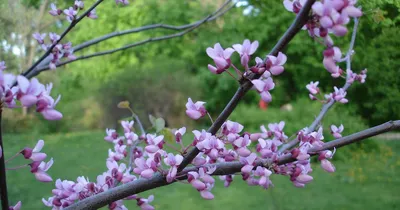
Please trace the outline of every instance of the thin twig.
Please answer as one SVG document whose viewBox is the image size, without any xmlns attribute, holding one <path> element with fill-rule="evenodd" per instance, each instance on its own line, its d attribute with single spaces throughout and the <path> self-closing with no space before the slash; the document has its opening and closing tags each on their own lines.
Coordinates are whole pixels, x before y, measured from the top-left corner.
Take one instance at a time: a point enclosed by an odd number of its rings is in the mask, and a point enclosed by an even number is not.
<svg viewBox="0 0 400 210">
<path fill-rule="evenodd" d="M 72 60 L 64 61 L 57 64 L 56 63 L 56 67 L 64 66 L 65 65 L 76 61 L 109 54 L 128 49 L 152 42 L 160 41 L 178 37 L 182 36 L 192 31 L 204 23 L 212 21 L 221 16 L 227 12 L 235 6 L 235 3 L 225 9 L 224 8 L 233 0 L 228 0 L 216 11 L 203 19 L 190 24 L 179 26 L 175 26 L 159 24 L 151 25 L 119 32 L 115 32 L 93 40 L 88 41 L 77 46 L 73 48 L 75 52 L 90 46 L 114 37 L 147 30 L 157 28 L 158 25 L 161 28 L 167 27 L 167 28 L 176 30 L 181 29 L 179 30 L 187 29 L 180 32 L 162 36 L 149 38 L 144 40 L 133 43 L 116 49 L 99 52 L 87 55 L 78 56 L 76 59 Z M 50 69 L 46 61 L 28 74 L 24 75 L 28 78 L 31 78 L 37 75 L 41 72 Z"/>
<path fill-rule="evenodd" d="M 163 175 L 158 173 L 149 179 L 145 179 L 141 178 L 132 182 L 121 185 L 80 201 L 66 208 L 66 210 L 98 209 L 110 203 L 127 197 L 131 195 L 136 194 L 163 186 L 165 186 L 173 183 L 167 183 Z M 317 150 L 310 150 L 309 155 L 316 155 L 319 151 L 330 150 L 334 148 L 339 148 L 343 146 L 357 142 L 376 135 L 395 130 L 400 130 L 400 120 L 395 121 L 391 121 L 375 127 L 347 136 L 325 143 L 322 147 Z M 207 165 L 208 166 L 215 166 L 217 170 L 211 175 L 215 176 L 220 175 L 228 175 L 240 172 L 243 164 L 237 161 L 233 162 L 226 162 Z M 296 161 L 296 159 L 292 158 L 290 153 L 279 157 L 277 164 L 280 165 Z M 187 179 L 187 173 L 191 171 L 196 171 L 199 167 L 193 166 L 185 169 L 177 175 L 178 179 L 181 180 Z M 266 160 L 258 160 L 255 167 L 258 166 L 264 166 L 267 164 L 271 164 Z"/>
<path fill-rule="evenodd" d="M 73 47 L 73 52 L 77 52 L 83 49 L 96 44 L 98 43 L 112 38 L 129 34 L 141 32 L 154 29 L 166 29 L 178 31 L 190 28 L 202 22 L 202 20 L 200 20 L 193 23 L 178 26 L 159 23 L 160 24 L 154 24 L 126 30 L 122 31 L 117 31 L 94 39 L 83 43 Z M 221 12 L 221 10 L 229 4 L 232 0 L 227 0 L 218 10 L 211 14 L 212 16 L 213 17 L 207 19 L 206 22 L 210 22 L 221 16 L 231 9 L 234 5 L 233 5 L 227 9 Z"/>
<path fill-rule="evenodd" d="M 29 75 L 31 71 L 33 71 L 44 59 L 48 57 L 57 44 L 75 27 L 76 23 L 77 24 L 85 17 L 102 2 L 105 0 L 99 0 L 94 4 L 86 11 L 79 17 L 71 22 L 71 23 L 66 30 L 62 33 L 60 37 L 56 42 L 52 44 L 48 50 L 41 56 L 29 69 L 23 73 L 21 74 L 24 76 Z M 16 84 L 17 83 L 13 84 L 16 85 Z"/>
<path fill-rule="evenodd" d="M 244 95 L 250 90 L 253 85 L 251 82 L 252 79 L 256 79 L 260 77 L 260 74 L 250 74 L 248 78 L 241 78 L 241 85 L 238 89 L 235 94 L 227 105 L 218 117 L 213 124 L 208 130 L 209 133 L 215 134 L 230 115 Z M 269 54 L 276 56 L 293 38 L 305 24 L 309 17 L 308 15 L 312 5 L 316 0 L 308 0 L 304 5 L 299 13 L 296 17 L 292 24 L 289 28 L 274 47 Z M 183 170 L 187 165 L 191 163 L 194 158 L 198 155 L 199 151 L 197 148 L 193 148 L 184 159 L 180 166 L 179 165 L 178 171 Z"/>
<path fill-rule="evenodd" d="M 132 144 L 130 148 L 129 159 L 129 166 L 131 169 L 129 170 L 133 171 L 132 163 L 133 159 L 133 151 L 139 143 L 140 141 L 140 136 L 139 138 L 139 139 Z M 135 119 L 137 126 L 138 124 L 139 129 L 141 132 L 141 136 L 145 136 L 146 134 L 146 133 L 140 120 L 140 119 L 137 114 L 133 114 L 134 121 Z M 131 110 L 132 112 L 133 113 L 133 110 Z"/>
</svg>

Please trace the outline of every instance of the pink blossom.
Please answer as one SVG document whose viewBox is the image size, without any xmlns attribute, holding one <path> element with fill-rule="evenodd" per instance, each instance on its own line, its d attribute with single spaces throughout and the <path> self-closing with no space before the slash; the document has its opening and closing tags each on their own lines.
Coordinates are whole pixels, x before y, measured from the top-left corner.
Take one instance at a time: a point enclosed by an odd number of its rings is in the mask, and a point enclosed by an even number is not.
<svg viewBox="0 0 400 210">
<path fill-rule="evenodd" d="M 186 109 L 187 107 L 186 113 L 189 117 L 195 120 L 196 120 L 206 115 L 207 112 L 204 106 L 205 102 L 202 101 L 198 101 L 195 103 L 194 104 L 191 98 L 188 98 L 188 102 L 186 104 Z"/>
<path fill-rule="evenodd" d="M 164 136 L 162 135 L 158 136 L 150 135 L 152 134 L 147 134 L 146 139 L 148 144 L 145 148 L 145 150 L 149 153 L 155 153 L 161 149 L 163 148 L 164 140 L 163 142 Z"/>
<path fill-rule="evenodd" d="M 284 142 L 288 137 L 284 134 L 283 129 L 285 125 L 285 123 L 286 122 L 282 121 L 278 123 L 272 123 L 268 124 L 268 127 L 274 136 L 274 140 L 278 140 L 282 142 Z M 280 146 L 282 144 L 277 144 L 277 146 Z"/>
<path fill-rule="evenodd" d="M 218 158 L 219 152 L 220 151 L 224 148 L 224 144 L 221 140 L 214 136 L 210 136 L 210 137 L 196 144 L 196 146 L 199 150 L 204 152 L 207 155 L 213 160 L 215 160 Z"/>
<path fill-rule="evenodd" d="M 208 56 L 212 58 L 214 60 L 216 67 L 209 64 L 208 68 L 212 73 L 219 74 L 223 73 L 224 71 L 230 67 L 231 63 L 231 62 L 230 58 L 235 49 L 229 48 L 228 48 L 224 50 L 220 44 L 216 43 L 214 46 L 214 48 L 208 47 L 206 51 Z"/>
<path fill-rule="evenodd" d="M 269 178 L 272 173 L 271 171 L 266 168 L 259 166 L 258 166 L 254 172 L 255 177 L 256 176 L 259 176 L 260 178 L 258 182 L 258 184 L 261 186 L 265 186 L 263 187 L 268 188 L 268 186 L 272 184 L 272 183 Z"/>
<path fill-rule="evenodd" d="M 292 151 L 292 157 L 294 157 L 298 160 L 308 160 L 310 157 L 309 153 L 308 155 L 308 150 L 312 148 L 312 145 L 308 142 L 304 142 L 306 143 L 301 143 L 301 146 L 296 150 L 298 151 L 297 155 L 294 155 Z M 295 149 L 294 151 L 296 151 Z"/>
<path fill-rule="evenodd" d="M 336 64 L 336 62 L 340 60 L 342 55 L 342 54 L 339 48 L 337 47 L 331 47 L 333 48 L 329 48 L 324 51 L 324 56 L 323 63 L 325 68 L 331 73 L 332 77 L 336 78 L 340 76 L 342 74 L 342 70 Z"/>
<path fill-rule="evenodd" d="M 112 202 L 112 203 L 108 205 L 108 208 L 111 210 L 127 210 L 129 209 L 125 207 L 123 203 L 123 200 L 117 200 L 119 201 Z"/>
<path fill-rule="evenodd" d="M 319 127 L 318 131 L 311 132 L 309 135 L 309 139 L 308 139 L 310 143 L 311 143 L 313 147 L 320 147 L 325 143 L 322 140 L 324 139 L 323 132 L 323 127 Z"/>
<path fill-rule="evenodd" d="M 167 157 L 167 158 L 164 159 L 165 164 L 172 167 L 169 170 L 166 178 L 167 182 L 172 182 L 176 176 L 177 170 L 177 169 L 183 160 L 183 158 L 182 156 L 178 154 L 174 156 L 172 153 L 169 153 Z"/>
<path fill-rule="evenodd" d="M 137 158 L 134 162 L 136 166 L 133 170 L 136 174 L 139 174 L 144 178 L 148 179 L 152 177 L 153 175 L 157 170 L 157 164 L 150 158 L 146 160 L 142 157 L 141 158 Z"/>
<path fill-rule="evenodd" d="M 250 60 L 250 55 L 254 54 L 259 45 L 258 41 L 255 41 L 251 43 L 250 40 L 246 39 L 241 46 L 241 44 L 234 44 L 233 47 L 240 55 L 241 59 L 241 64 L 246 68 L 247 68 L 249 60 Z"/>
<path fill-rule="evenodd" d="M 319 88 L 317 87 L 319 83 L 319 81 L 313 82 L 312 80 L 310 83 L 306 85 L 307 90 L 308 89 L 310 93 L 314 95 L 319 93 Z"/>
<path fill-rule="evenodd" d="M 77 10 L 78 9 L 83 9 L 84 7 L 84 2 L 79 0 L 75 0 L 74 4 L 74 8 Z"/>
<path fill-rule="evenodd" d="M 255 161 L 257 157 L 258 156 L 254 153 L 252 153 L 247 157 L 243 158 L 243 157 L 240 158 L 240 162 L 245 165 L 241 168 L 241 172 L 247 174 L 248 174 L 252 171 L 254 166 L 255 166 Z"/>
<path fill-rule="evenodd" d="M 31 171 L 35 176 L 38 181 L 45 182 L 51 182 L 52 180 L 52 178 L 46 173 L 48 170 L 53 164 L 53 159 L 51 159 L 48 163 L 44 162 L 36 161 L 30 164 L 31 168 Z"/>
<path fill-rule="evenodd" d="M 60 112 L 54 109 L 56 105 L 59 101 L 61 97 L 60 94 L 56 100 L 54 100 L 51 96 L 47 95 L 42 95 L 39 99 L 36 105 L 37 105 L 36 111 L 41 113 L 45 119 L 50 120 L 60 120 L 63 116 Z"/>
<path fill-rule="evenodd" d="M 325 159 L 321 160 L 321 167 L 326 171 L 330 173 L 336 172 L 335 171 L 335 166 L 329 161 Z"/>
<path fill-rule="evenodd" d="M 128 146 L 124 145 L 115 144 L 114 147 L 115 152 L 114 152 L 110 149 L 109 148 L 108 155 L 108 160 L 112 160 L 119 161 L 123 159 L 123 158 L 127 156 L 126 147 Z"/>
<path fill-rule="evenodd" d="M 279 52 L 277 57 L 271 55 L 267 56 L 268 60 L 267 58 L 266 66 L 267 70 L 273 75 L 277 75 L 281 74 L 284 70 L 284 69 L 283 65 L 285 64 L 287 60 L 287 56 L 281 52 Z"/>
<path fill-rule="evenodd" d="M 326 171 L 330 173 L 331 173 L 335 172 L 335 168 L 333 164 L 328 160 L 326 159 L 332 159 L 332 158 L 335 153 L 336 149 L 332 152 L 328 150 L 327 150 L 320 152 L 318 159 L 319 160 L 321 161 L 321 167 Z"/>
<path fill-rule="evenodd" d="M 188 182 L 195 188 L 199 191 L 201 196 L 205 199 L 206 199 L 210 200 L 214 198 L 214 195 L 210 192 L 214 185 L 215 180 L 207 173 L 212 173 L 212 171 L 208 171 L 206 172 L 204 168 L 200 168 L 198 172 L 192 171 L 188 173 Z M 210 170 L 214 170 L 216 169 L 212 169 Z"/>
<path fill-rule="evenodd" d="M 231 133 L 236 134 L 240 133 L 243 129 L 244 128 L 243 125 L 239 124 L 239 123 L 228 120 L 222 125 L 222 133 L 225 135 L 227 135 Z"/>
<path fill-rule="evenodd" d="M 124 130 L 124 133 L 128 133 L 131 132 L 132 129 L 134 124 L 134 121 L 121 121 L 121 124 Z"/>
<path fill-rule="evenodd" d="M 36 41 L 37 39 L 38 44 L 42 45 L 43 43 L 44 45 L 44 39 L 46 36 L 46 34 L 45 33 L 41 34 L 37 32 L 32 35 L 32 36 Z"/>
<path fill-rule="evenodd" d="M 195 137 L 194 140 L 194 145 L 196 145 L 200 142 L 204 141 L 204 140 L 209 138 L 213 135 L 210 133 L 209 133 L 203 129 L 202 132 L 196 130 L 192 131 Z"/>
<path fill-rule="evenodd" d="M 106 129 L 106 132 L 107 136 L 103 139 L 109 142 L 112 142 L 118 139 L 118 132 L 117 134 L 116 130 L 112 129 Z"/>
<path fill-rule="evenodd" d="M 282 144 L 280 141 L 276 140 L 265 140 L 261 138 L 259 140 L 258 138 L 258 143 L 256 147 L 257 152 L 259 152 L 260 153 L 262 158 L 273 158 L 275 152 L 276 154 L 277 150 L 277 147 Z"/>
<path fill-rule="evenodd" d="M 34 148 L 34 149 L 29 148 L 25 148 L 25 149 L 21 151 L 21 155 L 22 153 L 25 159 L 32 159 L 30 160 L 35 161 L 39 162 L 44 160 L 47 156 L 45 153 L 42 153 L 40 152 L 44 145 L 44 141 L 43 140 L 39 140 Z"/>
<path fill-rule="evenodd" d="M 272 101 L 272 97 L 270 93 L 268 92 L 271 90 L 275 87 L 275 83 L 273 81 L 271 77 L 268 78 L 263 80 L 261 79 L 256 79 L 251 81 L 256 89 L 260 93 L 262 100 L 268 103 Z"/>
<path fill-rule="evenodd" d="M 60 36 L 58 34 L 54 33 L 49 33 L 49 37 L 53 45 L 54 44 L 60 39 Z"/>
<path fill-rule="evenodd" d="M 305 4 L 306 0 L 284 0 L 283 3 L 285 7 L 288 11 L 293 12 L 297 14 L 301 9 L 304 4 Z"/>
<path fill-rule="evenodd" d="M 239 156 L 244 157 L 250 156 L 251 152 L 247 147 L 248 146 L 251 144 L 251 139 L 250 141 L 249 135 L 244 135 L 244 137 L 241 137 L 235 140 L 233 143 L 234 148 Z"/>
<path fill-rule="evenodd" d="M 220 180 L 224 181 L 224 187 L 229 187 L 231 183 L 232 181 L 233 183 L 233 177 L 236 175 L 225 175 L 223 176 L 219 176 Z"/>
<path fill-rule="evenodd" d="M 137 200 L 137 204 L 141 209 L 142 210 L 154 210 L 154 207 L 150 205 L 150 201 L 151 203 L 154 199 L 154 196 L 152 195 L 150 195 L 147 199 L 141 198 Z"/>
<path fill-rule="evenodd" d="M 18 201 L 16 205 L 12 206 L 9 207 L 9 210 L 20 210 L 22 205 L 21 201 Z"/>
<path fill-rule="evenodd" d="M 125 164 L 123 163 L 122 162 L 119 166 L 118 163 L 114 160 L 108 160 L 106 163 L 108 170 L 110 171 L 113 178 L 120 182 L 123 178 L 124 173 L 127 168 Z"/>
<path fill-rule="evenodd" d="M 128 132 L 130 133 L 125 133 L 125 137 L 127 142 L 127 145 L 131 145 L 139 139 L 138 135 L 133 132 Z"/>
<path fill-rule="evenodd" d="M 182 137 L 186 132 L 186 127 L 183 127 L 181 128 L 176 131 L 175 132 L 175 139 L 177 143 L 181 143 L 182 145 Z"/>
<path fill-rule="evenodd" d="M 59 9 L 57 9 L 56 5 L 53 3 L 51 3 L 50 7 L 51 5 L 51 10 L 48 12 L 53 16 L 57 16 L 61 14 L 63 12 Z"/>
<path fill-rule="evenodd" d="M 334 87 L 335 92 L 333 94 L 333 99 L 341 103 L 347 103 L 348 101 L 345 97 L 347 93 L 343 88 L 338 89 L 337 87 Z"/>
<path fill-rule="evenodd" d="M 342 137 L 341 133 L 343 132 L 344 128 L 342 124 L 338 127 L 334 125 L 331 125 L 331 134 L 336 138 L 340 138 Z"/>
<path fill-rule="evenodd" d="M 115 0 L 117 5 L 118 4 L 120 3 L 124 5 L 128 5 L 129 3 L 129 1 L 127 0 Z"/>
<path fill-rule="evenodd" d="M 75 15 L 76 17 L 77 12 L 73 7 L 69 7 L 69 9 L 66 9 L 63 11 L 67 18 L 67 21 L 71 22 L 75 20 Z"/>
<path fill-rule="evenodd" d="M 90 11 L 87 15 L 87 17 L 93 19 L 97 19 L 98 17 L 96 13 L 96 10 L 94 9 Z"/>
<path fill-rule="evenodd" d="M 20 100 L 23 106 L 29 107 L 35 104 L 38 100 L 38 96 L 40 95 L 44 88 L 45 87 L 41 84 L 39 82 L 36 78 L 33 78 L 29 83 L 29 80 L 23 76 L 17 75 L 17 79 L 19 90 L 17 94 L 17 99 Z"/>
</svg>

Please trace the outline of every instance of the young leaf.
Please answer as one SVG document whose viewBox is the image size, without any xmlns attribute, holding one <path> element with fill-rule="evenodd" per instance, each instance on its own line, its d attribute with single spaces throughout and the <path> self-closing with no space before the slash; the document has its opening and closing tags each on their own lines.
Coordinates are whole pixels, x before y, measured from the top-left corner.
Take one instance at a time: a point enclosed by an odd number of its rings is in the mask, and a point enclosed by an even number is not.
<svg viewBox="0 0 400 210">
<path fill-rule="evenodd" d="M 157 118 L 155 121 L 155 126 L 154 124 L 156 131 L 156 132 L 160 132 L 161 130 L 165 128 L 165 120 L 161 118 Z"/>
<path fill-rule="evenodd" d="M 122 101 L 118 103 L 117 107 L 122 109 L 126 109 L 129 108 L 130 103 L 128 102 L 130 101 Z"/>
</svg>

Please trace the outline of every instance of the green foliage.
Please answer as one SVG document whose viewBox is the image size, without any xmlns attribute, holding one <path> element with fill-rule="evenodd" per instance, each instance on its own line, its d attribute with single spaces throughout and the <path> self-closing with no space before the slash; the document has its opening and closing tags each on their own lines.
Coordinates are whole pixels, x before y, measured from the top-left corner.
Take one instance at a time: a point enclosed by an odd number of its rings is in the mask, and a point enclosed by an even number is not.
<svg viewBox="0 0 400 210">
<path fill-rule="evenodd" d="M 110 81 L 105 83 L 100 88 L 99 94 L 96 96 L 106 111 L 106 115 L 107 123 L 115 127 L 114 123 L 122 117 L 131 113 L 125 110 L 117 109 L 117 101 L 127 100 L 131 102 L 131 106 L 135 113 L 139 115 L 143 124 L 148 125 L 147 117 L 150 113 L 156 117 L 163 117 L 166 121 L 159 118 L 154 120 L 154 127 L 159 131 L 169 126 L 167 122 L 173 118 L 178 119 L 184 117 L 185 113 L 183 110 L 188 96 L 196 98 L 196 92 L 199 88 L 197 79 L 184 69 L 181 62 L 174 60 L 162 60 L 160 59 L 157 66 L 149 65 L 138 65 L 129 67 L 120 73 L 115 75 Z M 181 126 L 181 123 L 175 126 Z M 141 72 L 140 74 L 134 72 Z"/>
</svg>

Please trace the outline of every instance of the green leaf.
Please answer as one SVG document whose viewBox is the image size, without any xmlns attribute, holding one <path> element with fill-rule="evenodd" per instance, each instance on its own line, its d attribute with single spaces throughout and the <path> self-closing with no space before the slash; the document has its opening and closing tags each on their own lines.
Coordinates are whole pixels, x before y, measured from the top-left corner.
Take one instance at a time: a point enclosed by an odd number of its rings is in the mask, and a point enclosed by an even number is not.
<svg viewBox="0 0 400 210">
<path fill-rule="evenodd" d="M 117 107 L 122 109 L 126 109 L 129 108 L 130 103 L 128 102 L 130 101 L 122 101 L 118 103 Z"/>
<path fill-rule="evenodd" d="M 159 132 L 165 128 L 165 120 L 161 118 L 157 118 L 155 121 L 155 125 L 154 125 L 157 133 L 158 132 Z"/>
<path fill-rule="evenodd" d="M 170 129 L 166 128 L 165 128 L 161 130 L 160 133 L 160 134 L 164 136 L 164 141 L 170 143 L 174 143 L 175 141 L 175 137 L 173 133 L 172 133 Z"/>
<path fill-rule="evenodd" d="M 155 124 L 156 118 L 150 114 L 149 116 L 149 120 L 153 127 L 155 126 Z"/>
</svg>

